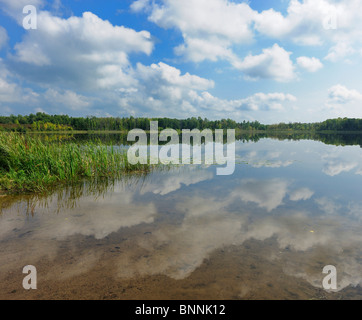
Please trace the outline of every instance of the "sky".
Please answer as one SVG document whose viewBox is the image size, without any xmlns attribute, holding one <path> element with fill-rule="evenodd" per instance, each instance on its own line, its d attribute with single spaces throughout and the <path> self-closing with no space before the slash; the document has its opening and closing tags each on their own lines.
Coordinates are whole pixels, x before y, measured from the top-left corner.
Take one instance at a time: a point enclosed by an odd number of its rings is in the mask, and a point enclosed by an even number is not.
<svg viewBox="0 0 362 320">
<path fill-rule="evenodd" d="M 0 115 L 23 114 L 41 112 L 74 116 L 123 117 L 166 117 L 184 119 L 190 117 L 200 117 L 212 120 L 228 118 L 238 121 L 259 121 L 266 124 L 285 122 L 317 122 L 336 117 L 362 118 L 362 0 L 352 0 L 173 0 L 0 0 Z"/>
</svg>

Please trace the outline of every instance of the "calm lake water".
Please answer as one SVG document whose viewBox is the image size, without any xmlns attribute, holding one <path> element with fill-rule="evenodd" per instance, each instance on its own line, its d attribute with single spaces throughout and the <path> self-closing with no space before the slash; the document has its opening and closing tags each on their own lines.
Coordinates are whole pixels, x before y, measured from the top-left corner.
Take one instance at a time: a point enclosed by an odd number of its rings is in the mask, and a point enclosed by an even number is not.
<svg viewBox="0 0 362 320">
<path fill-rule="evenodd" d="M 130 177 L 114 181 L 85 182 L 78 185 L 57 190 L 47 197 L 33 196 L 2 197 L 0 219 L 0 299 L 362 299 L 362 148 L 358 145 L 351 145 L 356 138 L 349 136 L 344 139 L 324 138 L 325 142 L 338 141 L 347 146 L 339 146 L 311 140 L 281 140 L 266 138 L 238 141 L 236 145 L 237 161 L 235 173 L 229 176 L 216 176 L 216 166 L 180 166 L 166 170 L 156 171 L 144 177 Z M 37 267 L 37 290 L 24 290 L 21 284 L 25 275 L 21 272 L 26 264 Z M 336 266 L 338 289 L 333 291 L 323 290 L 323 268 L 328 265 Z"/>
</svg>

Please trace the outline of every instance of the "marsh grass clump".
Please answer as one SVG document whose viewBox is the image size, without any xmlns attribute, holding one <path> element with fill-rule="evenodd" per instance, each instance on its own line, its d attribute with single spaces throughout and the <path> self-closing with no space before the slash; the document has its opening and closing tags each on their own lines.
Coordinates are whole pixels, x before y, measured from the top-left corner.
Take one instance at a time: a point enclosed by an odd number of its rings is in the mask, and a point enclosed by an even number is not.
<svg viewBox="0 0 362 320">
<path fill-rule="evenodd" d="M 0 146 L 0 171 L 1 169 L 5 170 L 9 169 L 10 154 L 9 153 L 6 148 L 2 146 L 1 148 Z"/>
<path fill-rule="evenodd" d="M 4 133 L 0 132 L 0 190 L 10 193 L 29 192 L 42 192 L 60 183 L 66 183 L 75 182 L 87 177 L 94 178 L 110 177 L 114 178 L 126 173 L 137 172 L 148 172 L 153 168 L 148 165 L 137 165 L 133 166 L 128 163 L 126 151 L 113 146 L 105 145 L 100 142 L 90 142 L 79 144 L 73 141 L 69 142 L 54 141 L 50 142 L 45 141 L 38 137 L 32 137 L 15 133 Z"/>
</svg>

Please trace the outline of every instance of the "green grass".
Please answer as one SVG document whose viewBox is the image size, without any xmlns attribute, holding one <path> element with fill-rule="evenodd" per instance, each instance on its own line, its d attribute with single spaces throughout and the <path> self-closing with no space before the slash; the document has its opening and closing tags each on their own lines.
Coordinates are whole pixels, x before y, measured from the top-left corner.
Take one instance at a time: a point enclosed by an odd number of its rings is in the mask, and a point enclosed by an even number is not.
<svg viewBox="0 0 362 320">
<path fill-rule="evenodd" d="M 108 177 L 115 178 L 130 173 L 146 173 L 152 170 L 152 165 L 132 165 L 128 163 L 126 151 L 112 146 L 108 146 L 101 143 L 90 142 L 79 144 L 75 142 L 45 141 L 39 137 L 28 136 L 15 133 L 6 133 L 0 132 L 0 192 L 5 193 L 40 192 L 44 192 L 54 186 L 78 181 L 85 178 L 99 178 Z"/>
</svg>

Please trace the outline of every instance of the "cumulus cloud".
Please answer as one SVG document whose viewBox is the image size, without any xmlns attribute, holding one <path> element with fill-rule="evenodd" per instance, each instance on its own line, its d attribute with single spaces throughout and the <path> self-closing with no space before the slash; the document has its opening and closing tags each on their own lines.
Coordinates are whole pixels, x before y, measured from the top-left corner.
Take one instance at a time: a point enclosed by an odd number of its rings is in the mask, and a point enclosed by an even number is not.
<svg viewBox="0 0 362 320">
<path fill-rule="evenodd" d="M 176 28 L 181 31 L 185 43 L 176 48 L 175 52 L 189 60 L 197 62 L 205 60 L 215 61 L 221 59 L 229 61 L 233 64 L 238 63 L 240 59 L 233 51 L 233 46 L 247 43 L 254 37 L 256 32 L 271 38 L 291 41 L 304 46 L 313 46 L 320 45 L 326 42 L 333 45 L 325 58 L 333 61 L 353 53 L 352 44 L 356 43 L 361 46 L 361 34 L 360 21 L 361 3 L 357 0 L 350 0 L 338 3 L 327 0 L 316 0 L 290 1 L 285 14 L 272 9 L 259 12 L 250 8 L 249 4 L 221 0 L 201 1 L 191 0 L 186 7 L 176 0 L 164 0 L 157 3 L 145 0 L 138 0 L 131 5 L 132 11 L 146 11 L 149 15 L 149 20 L 164 28 Z"/>
<path fill-rule="evenodd" d="M 283 200 L 287 193 L 289 183 L 287 181 L 280 179 L 274 179 L 263 181 L 252 179 L 247 179 L 242 181 L 242 186 L 233 191 L 233 195 L 240 198 L 243 201 L 256 203 L 260 207 L 265 209 L 269 212 L 278 207 L 283 203 Z"/>
<path fill-rule="evenodd" d="M 152 110 L 161 116 L 168 116 L 185 117 L 185 114 L 194 114 L 198 116 L 213 117 L 224 117 L 226 112 L 233 112 L 235 116 L 240 116 L 242 111 L 256 111 L 283 110 L 284 107 L 296 101 L 296 97 L 292 95 L 283 93 L 257 93 L 248 97 L 241 99 L 230 100 L 217 98 L 207 91 L 214 87 L 214 82 L 188 73 L 182 74 L 180 70 L 161 62 L 150 66 L 146 66 L 139 63 L 133 73 L 133 77 L 137 80 L 137 85 L 128 90 L 122 89 L 119 93 L 120 99 L 119 104 L 122 109 L 132 105 L 132 112 L 143 111 L 150 115 Z"/>
<path fill-rule="evenodd" d="M 315 72 L 323 68 L 323 65 L 320 60 L 314 57 L 311 58 L 302 56 L 304 57 L 298 57 L 297 60 L 297 64 L 302 68 L 308 71 L 309 72 Z"/>
<path fill-rule="evenodd" d="M 138 64 L 137 69 L 138 78 L 147 82 L 151 80 L 155 81 L 155 87 L 159 87 L 166 83 L 180 88 L 202 90 L 206 90 L 214 86 L 214 82 L 188 73 L 181 75 L 181 71 L 174 67 L 168 65 L 164 63 L 160 62 L 159 64 L 152 64 L 149 68 L 141 64 Z"/>
<path fill-rule="evenodd" d="M 337 159 L 331 159 L 327 160 L 324 166 L 322 171 L 326 174 L 333 177 L 334 176 L 341 174 L 343 172 L 348 172 L 357 167 L 358 166 L 358 162 L 349 161 L 344 159 L 340 159 L 336 158 Z"/>
<path fill-rule="evenodd" d="M 191 166 L 181 167 L 174 170 L 158 174 L 157 176 L 152 178 L 152 184 L 148 184 L 144 186 L 141 190 L 141 194 L 145 193 L 150 192 L 154 194 L 165 195 L 180 189 L 183 185 L 188 186 L 199 183 L 203 181 L 210 180 L 213 178 L 213 173 L 209 171 L 203 170 L 197 170 L 197 167 Z"/>
<path fill-rule="evenodd" d="M 121 26 L 113 26 L 110 22 L 101 19 L 91 12 L 86 12 L 80 17 L 72 17 L 65 19 L 54 16 L 45 11 L 39 11 L 38 16 L 38 29 L 34 32 L 26 33 L 22 41 L 15 45 L 15 53 L 9 61 L 11 68 L 27 79 L 45 84 L 72 85 L 72 88 L 108 88 L 121 85 L 125 86 L 134 82 L 129 74 L 130 65 L 128 56 L 133 53 L 150 54 L 153 49 L 150 33 L 146 31 L 138 32 L 132 29 Z"/>
<path fill-rule="evenodd" d="M 246 3 L 236 3 L 231 1 L 219 0 L 192 0 L 188 1 L 187 5 L 179 1 L 175 0 L 162 1 L 162 3 L 139 0 L 132 3 L 131 8 L 135 11 L 145 10 L 149 15 L 149 20 L 161 27 L 166 29 L 175 28 L 181 31 L 184 40 L 183 43 L 174 48 L 177 55 L 181 56 L 188 61 L 199 62 L 206 60 L 214 61 L 221 60 L 229 61 L 233 65 L 238 63 L 239 59 L 233 50 L 233 46 L 248 43 L 253 39 L 253 32 L 251 27 L 254 15 L 257 13 L 249 7 Z"/>
<path fill-rule="evenodd" d="M 33 84 L 40 85 L 44 88 L 44 100 L 48 101 L 52 95 L 60 103 L 67 102 L 71 110 L 80 110 L 92 107 L 91 113 L 96 113 L 91 95 L 104 103 L 103 107 L 112 106 L 112 115 L 129 114 L 143 116 L 158 115 L 183 117 L 193 115 L 215 118 L 222 116 L 227 112 L 233 112 L 236 118 L 246 117 L 244 111 L 282 110 L 295 101 L 295 97 L 281 93 L 256 93 L 244 98 L 229 100 L 216 97 L 210 93 L 215 84 L 212 80 L 189 74 L 162 62 L 149 65 L 139 64 L 135 67 L 130 61 L 134 53 L 148 55 L 152 53 L 154 46 L 150 33 L 114 25 L 90 12 L 85 12 L 81 17 L 60 18 L 40 9 L 47 8 L 41 0 L 26 2 L 38 6 L 38 32 L 27 32 L 21 41 L 15 45 L 13 53 L 7 60 L 7 67 L 12 73 Z M 137 0 L 130 5 L 133 12 L 146 12 L 150 21 L 163 28 L 175 29 L 181 32 L 183 43 L 176 45 L 175 53 L 193 62 L 225 60 L 251 80 L 268 79 L 280 82 L 288 82 L 296 79 L 295 66 L 288 51 L 278 44 L 242 57 L 236 48 L 250 42 L 257 32 L 276 39 L 303 39 L 300 43 L 320 43 L 327 31 L 323 27 L 322 18 L 335 6 L 326 0 L 310 1 L 291 1 L 286 14 L 270 10 L 258 13 L 246 3 L 237 3 L 227 0 L 190 0 L 187 6 L 176 0 L 157 1 Z M 319 59 L 302 56 L 296 60 L 299 67 L 314 73 L 323 66 Z M 12 16 L 22 8 L 24 1 L 0 0 L 3 10 Z M 339 19 L 339 34 L 352 29 L 347 19 Z M 347 6 L 339 6 L 345 15 L 356 21 L 356 17 Z M 353 46 L 358 37 L 354 34 L 353 38 L 345 39 L 346 46 Z M 339 45 L 334 37 L 328 35 L 325 39 Z M 359 8 L 357 2 L 350 0 L 353 9 Z M 0 27 L 0 49 L 2 36 Z"/>
<path fill-rule="evenodd" d="M 328 89 L 328 96 L 326 99 L 323 110 L 325 112 L 329 112 L 331 113 L 330 117 L 339 117 L 360 118 L 362 115 L 361 111 L 360 104 L 362 100 L 362 94 L 358 91 L 354 89 L 350 89 L 343 85 L 338 84 Z"/>
<path fill-rule="evenodd" d="M 255 19 L 255 26 L 256 30 L 263 34 L 273 38 L 284 39 L 289 39 L 301 45 L 318 45 L 323 43 L 323 38 L 326 31 L 324 27 L 324 20 L 327 20 L 332 12 L 335 12 L 336 6 L 329 1 L 325 0 L 305 0 L 301 2 L 295 0 L 290 2 L 285 16 L 279 12 L 272 9 L 264 11 L 257 15 Z"/>
<path fill-rule="evenodd" d="M 328 53 L 324 59 L 333 62 L 337 62 L 337 61 L 342 59 L 347 56 L 351 55 L 356 52 L 355 51 L 351 44 L 345 41 L 340 41 L 329 49 Z"/>
<path fill-rule="evenodd" d="M 131 105 L 134 112 L 143 110 L 144 113 L 149 114 L 153 112 L 163 116 L 181 116 L 182 114 L 197 113 L 197 106 L 193 101 L 200 96 L 199 92 L 213 87 L 215 82 L 187 73 L 182 75 L 180 70 L 161 62 L 147 66 L 139 63 L 132 74 L 137 83 L 129 90 L 123 90 L 119 91 L 119 106 L 124 109 Z"/>
<path fill-rule="evenodd" d="M 254 35 L 252 27 L 252 22 L 258 19 L 259 14 L 250 8 L 248 4 L 222 0 L 195 0 L 189 1 L 187 6 L 176 0 L 168 0 L 158 4 L 154 2 L 140 1 L 134 2 L 131 7 L 137 11 L 146 10 L 149 15 L 149 20 L 164 28 L 176 28 L 181 31 L 184 42 L 175 48 L 175 53 L 193 62 L 226 60 L 235 68 L 243 71 L 249 79 L 272 79 L 277 81 L 286 82 L 295 79 L 294 67 L 290 57 L 290 53 L 286 51 L 277 44 L 270 48 L 265 48 L 260 55 L 249 55 L 244 58 L 237 55 L 234 50 L 234 46 L 250 42 Z"/>
<path fill-rule="evenodd" d="M 137 31 L 121 26 L 114 26 L 110 22 L 101 19 L 91 12 L 86 12 L 80 17 L 73 16 L 67 19 L 57 17 L 46 11 L 38 11 L 38 29 L 34 32 L 26 32 L 21 42 L 15 45 L 13 54 L 6 61 L 6 66 L 10 73 L 21 77 L 29 82 L 47 88 L 41 98 L 46 105 L 45 109 L 59 110 L 59 106 L 63 106 L 70 111 L 81 110 L 92 107 L 92 114 L 104 115 L 104 111 L 99 114 L 93 101 L 102 101 L 102 107 L 111 106 L 113 114 L 130 114 L 133 109 L 133 105 L 124 105 L 124 95 L 142 89 L 147 81 L 151 84 L 156 78 L 158 73 L 160 79 L 174 88 L 173 94 L 191 88 L 198 90 L 212 87 L 214 82 L 188 74 L 178 77 L 180 71 L 172 67 L 160 64 L 159 72 L 154 71 L 154 66 L 133 68 L 128 57 L 134 53 L 150 54 L 154 48 L 150 33 L 146 31 Z M 156 94 L 152 89 L 146 99 L 150 98 L 157 100 Z M 3 80 L 4 95 L 10 96 L 11 90 L 6 88 Z M 167 88 L 163 87 L 159 91 L 167 94 Z M 167 101 L 161 101 L 165 110 Z M 14 95 L 14 99 L 19 95 Z"/>
<path fill-rule="evenodd" d="M 328 91 L 329 102 L 332 103 L 340 104 L 344 104 L 357 101 L 362 100 L 362 94 L 356 90 L 346 88 L 345 86 L 339 84 L 330 88 Z"/>
<path fill-rule="evenodd" d="M 63 92 L 59 92 L 53 89 L 48 89 L 43 96 L 47 101 L 49 103 L 54 104 L 57 106 L 61 105 L 66 108 L 73 110 L 80 110 L 85 108 L 89 106 L 90 104 L 87 97 L 78 94 L 70 90 L 66 90 Z"/>
<path fill-rule="evenodd" d="M 360 14 L 362 6 L 361 2 L 357 0 L 350 0 L 338 2 L 327 0 L 307 0 L 299 1 L 295 0 L 290 2 L 285 15 L 273 9 L 266 10 L 255 16 L 255 29 L 262 34 L 273 38 L 292 41 L 300 45 L 316 46 L 324 44 L 333 44 L 325 59 L 335 61 L 354 53 L 353 45 L 361 46 L 361 24 Z"/>
<path fill-rule="evenodd" d="M 318 206 L 320 210 L 329 215 L 337 215 L 340 209 L 341 209 L 341 205 L 332 199 L 325 197 L 321 197 L 323 198 L 319 198 L 315 199 L 315 202 Z"/>
<path fill-rule="evenodd" d="M 234 59 L 231 48 L 233 44 L 240 44 L 251 40 L 253 36 L 251 25 L 254 12 L 247 4 L 221 0 L 192 0 L 188 1 L 187 5 L 177 0 L 163 1 L 162 5 L 152 2 L 152 6 L 149 16 L 149 20 L 164 28 L 176 28 L 181 31 L 184 39 L 184 44 L 176 48 L 176 53 L 184 55 L 188 60 L 195 61 L 225 59 L 230 60 Z M 137 1 L 134 6 L 144 8 L 144 2 Z"/>
<path fill-rule="evenodd" d="M 313 195 L 315 193 L 311 190 L 307 188 L 302 188 L 292 191 L 289 196 L 290 200 L 295 201 L 306 200 L 310 199 Z"/>
<path fill-rule="evenodd" d="M 341 2 L 337 2 L 330 0 L 305 0 L 301 1 L 295 0 L 289 2 L 286 13 L 279 12 L 274 9 L 265 10 L 261 12 L 254 10 L 246 3 L 238 3 L 228 0 L 195 0 L 189 1 L 187 6 L 176 0 L 163 0 L 158 2 L 147 0 L 137 0 L 130 7 L 138 12 L 143 10 L 149 14 L 149 20 L 164 28 L 176 28 L 181 32 L 184 42 L 174 50 L 188 60 L 198 62 L 206 60 L 216 61 L 220 59 L 228 61 L 233 65 L 241 60 L 234 52 L 234 46 L 247 43 L 258 33 L 269 38 L 296 43 L 302 46 L 319 46 L 326 44 L 331 47 L 326 56 L 327 60 L 336 61 L 354 53 L 354 46 L 361 48 L 362 32 L 360 14 L 362 7 L 360 0 L 349 0 Z"/>
<path fill-rule="evenodd" d="M 271 48 L 264 49 L 262 54 L 255 56 L 249 55 L 243 59 L 234 53 L 233 46 L 249 42 L 253 37 L 252 23 L 257 15 L 256 11 L 252 10 L 246 3 L 237 3 L 221 0 L 191 0 L 187 6 L 176 0 L 163 1 L 163 5 L 148 2 L 147 6 L 145 1 L 137 1 L 132 4 L 139 11 L 147 7 L 149 13 L 149 20 L 164 28 L 176 28 L 181 31 L 184 42 L 175 48 L 175 53 L 184 57 L 188 60 L 195 62 L 200 62 L 206 60 L 214 61 L 223 60 L 229 61 L 232 66 L 244 72 L 248 78 L 253 79 L 265 78 L 283 82 L 295 79 L 293 62 L 289 58 L 290 54 L 276 44 Z"/>
<path fill-rule="evenodd" d="M 288 104 L 297 100 L 293 95 L 281 93 L 258 93 L 242 99 L 229 100 L 216 98 L 207 91 L 215 86 L 214 81 L 186 73 L 182 74 L 181 70 L 162 62 L 148 66 L 139 63 L 133 68 L 129 62 L 128 56 L 134 51 L 148 54 L 153 47 L 149 33 L 136 31 L 122 27 L 114 26 L 90 13 L 84 13 L 82 17 L 74 17 L 67 19 L 55 17 L 47 12 L 41 12 L 38 20 L 39 32 L 26 34 L 23 41 L 15 45 L 15 52 L 8 64 L 9 69 L 16 72 L 29 81 L 49 87 L 42 96 L 42 100 L 46 102 L 47 108 L 55 108 L 61 105 L 71 111 L 79 111 L 89 108 L 93 109 L 93 114 L 97 113 L 95 107 L 97 101 L 102 101 L 103 105 L 109 105 L 116 114 L 126 114 L 150 116 L 186 117 L 192 114 L 209 118 L 224 117 L 226 112 L 234 112 L 240 117 L 242 111 L 281 110 Z M 79 92 L 89 93 L 87 96 Z"/>
<path fill-rule="evenodd" d="M 293 80 L 296 76 L 294 72 L 295 68 L 290 58 L 291 52 L 288 52 L 277 44 L 274 44 L 271 48 L 263 49 L 261 54 L 257 55 L 249 55 L 244 58 L 240 63 L 235 64 L 235 68 L 236 67 L 244 72 L 248 78 L 253 79 L 270 79 L 275 80 L 281 82 L 287 82 Z"/>
<path fill-rule="evenodd" d="M 180 70 L 162 62 L 148 66 L 139 63 L 133 68 L 128 60 L 132 52 L 150 54 L 153 48 L 150 34 L 146 31 L 137 32 L 131 29 L 120 26 L 115 26 L 87 11 L 80 17 L 71 17 L 67 19 L 56 17 L 45 11 L 39 11 L 37 32 L 26 33 L 22 41 L 15 45 L 15 52 L 7 63 L 9 69 L 31 82 L 48 87 L 42 98 L 52 107 L 56 104 L 63 105 L 70 110 L 80 110 L 92 106 L 93 99 L 78 92 L 87 92 L 92 95 L 98 91 L 98 100 L 102 100 L 107 105 L 112 105 L 117 114 L 151 115 L 184 117 L 194 114 L 210 117 L 210 111 L 214 111 L 214 117 L 223 116 L 225 111 L 238 112 L 245 110 L 282 110 L 285 103 L 296 100 L 292 95 L 280 93 L 259 93 L 243 99 L 225 100 L 214 97 L 207 90 L 214 88 L 214 81 L 186 73 L 182 74 Z M 274 57 L 268 75 L 272 76 L 273 68 L 278 69 L 277 57 Z M 245 64 L 245 69 L 249 68 L 248 72 L 252 73 L 252 67 Z M 286 78 L 286 74 L 280 74 L 275 77 Z"/>
<path fill-rule="evenodd" d="M 294 102 L 298 99 L 296 97 L 290 94 L 278 93 L 271 93 L 267 94 L 261 93 L 257 93 L 249 97 L 241 100 L 240 102 L 241 109 L 246 110 L 283 110 L 283 103 L 290 102 Z"/>
<path fill-rule="evenodd" d="M 296 99 L 293 95 L 281 93 L 257 93 L 243 99 L 229 100 L 220 99 L 211 95 L 211 94 L 207 92 L 203 92 L 200 96 L 196 97 L 195 102 L 202 108 L 207 108 L 208 110 L 231 111 L 260 111 L 279 110 L 283 110 L 286 103 L 296 101 Z"/>
<path fill-rule="evenodd" d="M 229 100 L 220 99 L 211 95 L 209 92 L 204 92 L 193 101 L 201 108 L 205 108 L 208 110 L 220 111 L 220 116 L 223 111 L 235 112 L 246 111 L 268 111 L 272 110 L 277 111 L 283 110 L 285 106 L 291 102 L 296 102 L 296 97 L 292 95 L 288 94 L 280 93 L 257 93 L 243 99 Z"/>
<path fill-rule="evenodd" d="M 146 262 L 139 260 L 129 268 L 135 273 L 146 274 L 165 274 L 170 277 L 176 279 L 184 279 L 194 272 L 213 251 L 227 244 L 235 243 L 240 236 L 243 217 L 237 217 L 224 211 L 223 203 L 210 198 L 206 201 L 202 198 L 193 197 L 188 199 L 183 203 L 178 202 L 176 211 L 186 215 L 180 226 L 171 226 L 168 228 L 162 228 L 153 233 L 152 242 L 144 245 L 150 254 Z M 156 252 L 154 248 L 162 246 L 163 251 Z M 226 220 L 223 214 L 227 214 Z M 124 262 L 120 261 L 122 266 Z M 167 256 L 167 260 L 163 258 Z"/>
<path fill-rule="evenodd" d="M 150 2 L 149 0 L 137 0 L 132 3 L 130 7 L 132 11 L 137 12 L 139 12 L 146 9 L 147 8 L 149 8 Z"/>
</svg>

